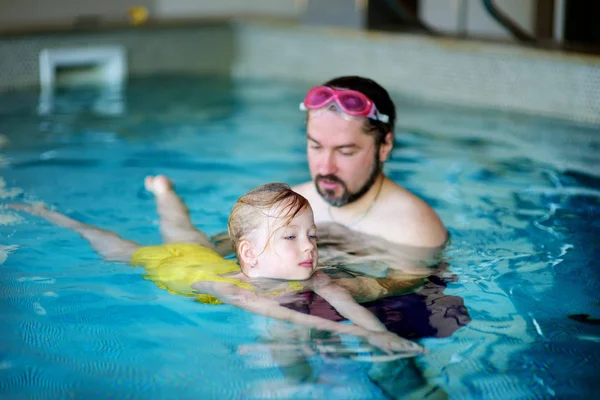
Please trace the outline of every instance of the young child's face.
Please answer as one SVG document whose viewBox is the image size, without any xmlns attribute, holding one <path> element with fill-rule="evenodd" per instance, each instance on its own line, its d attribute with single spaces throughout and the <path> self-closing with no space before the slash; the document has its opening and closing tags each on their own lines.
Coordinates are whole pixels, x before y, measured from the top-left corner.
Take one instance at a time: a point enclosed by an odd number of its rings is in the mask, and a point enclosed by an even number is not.
<svg viewBox="0 0 600 400">
<path fill-rule="evenodd" d="M 255 268 L 256 276 L 275 279 L 296 280 L 304 280 L 309 278 L 314 272 L 318 263 L 318 253 L 316 244 L 317 238 L 317 231 L 314 220 L 312 209 L 309 207 L 300 213 L 287 224 L 284 218 L 275 219 L 269 218 L 269 226 L 265 220 L 257 246 L 258 251 L 265 249 L 257 257 L 258 262 Z"/>
</svg>

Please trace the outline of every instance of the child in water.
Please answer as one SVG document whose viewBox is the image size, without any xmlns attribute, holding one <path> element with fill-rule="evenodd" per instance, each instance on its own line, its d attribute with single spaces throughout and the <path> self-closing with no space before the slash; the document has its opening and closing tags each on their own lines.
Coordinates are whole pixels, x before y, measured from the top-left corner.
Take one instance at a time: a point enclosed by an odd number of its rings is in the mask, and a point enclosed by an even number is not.
<svg viewBox="0 0 600 400">
<path fill-rule="evenodd" d="M 109 261 L 125 262 L 146 268 L 149 278 L 160 287 L 176 294 L 195 297 L 203 303 L 227 303 L 257 314 L 317 329 L 362 337 L 374 346 L 386 352 L 401 352 L 408 356 L 423 353 L 424 349 L 417 344 L 391 333 L 370 311 L 358 304 L 346 289 L 336 284 L 335 280 L 317 270 L 318 258 L 316 228 L 311 207 L 306 199 L 292 190 L 287 184 L 272 183 L 261 186 L 240 197 L 233 208 L 228 221 L 228 229 L 239 264 L 223 258 L 214 251 L 214 246 L 205 235 L 191 224 L 186 206 L 172 188 L 172 184 L 165 176 L 146 177 L 145 186 L 156 199 L 162 237 L 165 243 L 157 246 L 145 246 L 123 239 L 114 233 L 74 220 L 65 215 L 42 206 L 14 205 L 10 207 L 37 215 L 57 225 L 71 229 L 84 237 L 99 254 Z M 281 305 L 293 301 L 295 293 L 312 290 L 326 300 L 353 324 L 338 323 L 320 317 L 308 315 L 287 308 Z"/>
</svg>

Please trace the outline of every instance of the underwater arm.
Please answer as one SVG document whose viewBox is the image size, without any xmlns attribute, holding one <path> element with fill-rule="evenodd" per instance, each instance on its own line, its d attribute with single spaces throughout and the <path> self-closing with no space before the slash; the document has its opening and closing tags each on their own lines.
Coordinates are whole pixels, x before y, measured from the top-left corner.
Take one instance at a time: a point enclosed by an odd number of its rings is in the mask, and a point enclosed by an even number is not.
<svg viewBox="0 0 600 400">
<path fill-rule="evenodd" d="M 322 297 L 343 316 L 355 324 L 371 331 L 377 331 L 382 332 L 387 330 L 384 324 L 379 321 L 369 310 L 359 304 L 346 289 L 332 282 L 331 278 L 322 273 L 318 272 L 313 275 L 310 281 L 311 287 L 315 292 Z"/>
<path fill-rule="evenodd" d="M 191 287 L 200 292 L 213 295 L 223 302 L 256 314 L 308 327 L 340 334 L 346 334 L 363 337 L 374 346 L 388 353 L 396 351 L 411 353 L 415 355 L 424 352 L 423 348 L 416 344 L 401 338 L 387 331 L 384 326 L 384 331 L 372 331 L 365 328 L 351 324 L 345 324 L 332 321 L 319 317 L 304 314 L 281 306 L 277 301 L 263 297 L 251 291 L 230 284 L 203 282 L 196 282 Z"/>
<path fill-rule="evenodd" d="M 344 324 L 327 320 L 323 318 L 304 314 L 281 306 L 277 301 L 259 295 L 254 292 L 230 284 L 207 282 L 195 282 L 191 287 L 199 292 L 209 294 L 214 296 L 224 303 L 232 305 L 256 314 L 289 322 L 300 325 L 341 334 L 349 334 L 359 336 L 364 336 L 368 333 L 366 329 L 354 325 Z"/>
<path fill-rule="evenodd" d="M 332 282 L 331 278 L 322 273 L 318 272 L 310 279 L 310 284 L 315 292 L 322 297 L 328 302 L 343 316 L 358 326 L 365 328 L 370 332 L 366 338 L 372 345 L 383 348 L 380 344 L 381 342 L 393 343 L 394 350 L 417 354 L 425 351 L 421 346 L 413 342 L 400 337 L 393 333 L 388 331 L 385 325 L 378 320 L 376 316 L 367 309 L 359 304 L 346 289 Z"/>
</svg>

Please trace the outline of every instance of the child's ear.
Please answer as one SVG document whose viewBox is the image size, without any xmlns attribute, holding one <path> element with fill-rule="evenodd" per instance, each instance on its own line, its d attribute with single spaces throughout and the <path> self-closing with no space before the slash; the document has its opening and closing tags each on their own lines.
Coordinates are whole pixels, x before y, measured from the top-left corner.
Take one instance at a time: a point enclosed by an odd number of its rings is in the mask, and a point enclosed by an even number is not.
<svg viewBox="0 0 600 400">
<path fill-rule="evenodd" d="M 254 251 L 254 247 L 249 240 L 242 240 L 238 246 L 238 255 L 241 267 L 242 267 L 243 271 L 247 271 L 252 265 L 256 264 L 256 256 Z"/>
</svg>

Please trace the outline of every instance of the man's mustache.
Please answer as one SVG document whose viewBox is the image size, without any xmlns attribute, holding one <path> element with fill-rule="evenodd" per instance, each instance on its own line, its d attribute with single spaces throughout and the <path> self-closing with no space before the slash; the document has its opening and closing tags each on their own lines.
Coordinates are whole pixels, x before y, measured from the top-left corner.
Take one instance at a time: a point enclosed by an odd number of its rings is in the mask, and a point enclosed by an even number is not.
<svg viewBox="0 0 600 400">
<path fill-rule="evenodd" d="M 332 174 L 328 175 L 317 175 L 316 177 L 316 181 L 326 180 L 339 183 L 343 185 L 345 185 L 345 184 L 341 179 L 336 176 Z"/>
</svg>

